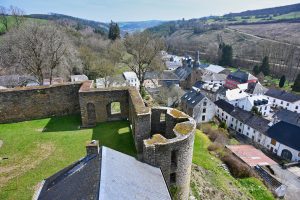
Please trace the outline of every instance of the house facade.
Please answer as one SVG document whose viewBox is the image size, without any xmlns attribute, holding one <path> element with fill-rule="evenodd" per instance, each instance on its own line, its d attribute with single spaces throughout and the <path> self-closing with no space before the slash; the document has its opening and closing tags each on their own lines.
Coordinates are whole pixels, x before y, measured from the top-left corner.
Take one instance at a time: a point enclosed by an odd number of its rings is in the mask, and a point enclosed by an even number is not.
<svg viewBox="0 0 300 200">
<path fill-rule="evenodd" d="M 286 91 L 274 89 L 269 89 L 265 94 L 268 98 L 273 107 L 278 108 L 283 108 L 291 111 L 294 112 L 300 113 L 300 95 L 298 95 L 286 92 Z"/>
<path fill-rule="evenodd" d="M 208 98 L 201 93 L 200 90 L 196 90 L 192 89 L 185 94 L 181 97 L 181 107 L 183 111 L 193 117 L 197 124 L 198 123 L 203 123 L 208 122 L 212 120 L 215 114 L 215 106 L 213 102 Z"/>
<path fill-rule="evenodd" d="M 250 112 L 234 106 L 224 100 L 219 100 L 215 102 L 216 116 L 227 125 L 227 127 L 239 134 L 243 135 L 247 137 L 253 142 L 257 144 L 275 154 L 287 160 L 292 161 L 300 161 L 300 126 L 295 125 L 287 122 L 282 121 L 278 121 L 273 123 L 265 119 Z"/>
</svg>

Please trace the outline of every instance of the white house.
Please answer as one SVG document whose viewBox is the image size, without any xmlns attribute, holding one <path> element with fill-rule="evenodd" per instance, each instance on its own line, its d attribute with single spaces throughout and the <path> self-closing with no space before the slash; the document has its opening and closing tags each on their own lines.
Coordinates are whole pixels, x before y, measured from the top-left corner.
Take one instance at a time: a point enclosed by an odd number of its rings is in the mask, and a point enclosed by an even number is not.
<svg viewBox="0 0 300 200">
<path fill-rule="evenodd" d="M 268 100 L 273 104 L 271 105 L 278 108 L 284 108 L 291 111 L 295 112 L 300 113 L 300 95 L 289 93 L 285 91 L 273 89 L 269 89 L 266 93 L 265 95 L 268 96 Z"/>
<path fill-rule="evenodd" d="M 269 146 L 269 150 L 274 153 L 286 159 L 286 160 L 295 161 L 300 161 L 300 127 L 293 124 L 287 123 L 289 122 L 280 121 L 269 128 L 266 135 L 268 137 L 265 143 L 265 146 Z"/>
<path fill-rule="evenodd" d="M 203 123 L 208 122 L 212 120 L 215 114 L 215 107 L 214 103 L 200 92 L 200 90 L 196 90 L 192 89 L 185 94 L 181 97 L 181 107 L 183 111 L 191 116 L 195 119 L 196 123 Z"/>
<path fill-rule="evenodd" d="M 231 104 L 235 106 L 238 106 L 238 104 L 240 100 L 245 98 L 249 96 L 249 94 L 248 94 L 242 90 L 241 90 L 237 88 L 236 89 L 228 90 L 225 92 L 225 95 L 224 100 L 225 100 Z"/>
<path fill-rule="evenodd" d="M 270 114 L 271 108 L 271 104 L 268 99 L 267 101 L 267 96 L 263 95 L 251 95 L 239 100 L 237 106 L 247 111 L 251 111 L 253 107 L 257 107 L 258 111 L 264 116 L 269 116 Z"/>
<path fill-rule="evenodd" d="M 224 85 L 225 83 L 226 77 L 228 77 L 224 74 L 210 73 L 212 74 L 204 74 L 202 77 L 202 81 L 209 84 L 215 84 Z"/>
<path fill-rule="evenodd" d="M 123 72 L 123 75 L 126 81 L 130 86 L 134 86 L 134 87 L 138 88 L 140 87 L 140 83 L 138 78 L 135 72 Z"/>
<path fill-rule="evenodd" d="M 276 122 L 275 124 L 259 116 L 253 114 L 238 107 L 235 107 L 224 100 L 219 100 L 215 102 L 216 108 L 216 115 L 221 121 L 225 122 L 228 127 L 236 132 L 245 136 L 252 140 L 253 142 L 262 146 L 267 149 L 271 152 L 287 160 L 292 161 L 300 161 L 300 126 L 283 121 Z"/>
<path fill-rule="evenodd" d="M 71 82 L 85 81 L 89 79 L 88 78 L 86 75 L 82 74 L 83 75 L 71 75 Z"/>
</svg>

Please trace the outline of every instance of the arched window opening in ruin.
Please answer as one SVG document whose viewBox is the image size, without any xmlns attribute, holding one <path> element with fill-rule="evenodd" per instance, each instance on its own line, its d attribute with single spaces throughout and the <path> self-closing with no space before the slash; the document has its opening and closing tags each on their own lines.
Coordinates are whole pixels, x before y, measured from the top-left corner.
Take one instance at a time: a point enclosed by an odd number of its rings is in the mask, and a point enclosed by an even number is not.
<svg viewBox="0 0 300 200">
<path fill-rule="evenodd" d="M 87 106 L 88 123 L 89 126 L 95 126 L 96 124 L 96 116 L 95 105 L 92 103 L 88 103 Z"/>
<path fill-rule="evenodd" d="M 160 118 L 160 122 L 165 122 L 166 120 L 166 114 L 165 113 L 161 113 Z"/>
<path fill-rule="evenodd" d="M 110 105 L 110 107 L 111 115 L 120 114 L 121 112 L 121 106 L 120 102 L 112 102 Z"/>
</svg>

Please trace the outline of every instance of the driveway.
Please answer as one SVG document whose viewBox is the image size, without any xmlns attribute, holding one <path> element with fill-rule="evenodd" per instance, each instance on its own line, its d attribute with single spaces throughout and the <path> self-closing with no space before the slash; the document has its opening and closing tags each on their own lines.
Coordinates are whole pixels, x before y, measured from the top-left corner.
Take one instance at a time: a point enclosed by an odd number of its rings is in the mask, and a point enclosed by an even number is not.
<svg viewBox="0 0 300 200">
<path fill-rule="evenodd" d="M 278 165 L 272 165 L 271 167 L 274 171 L 275 172 L 275 176 L 279 179 L 279 181 L 287 186 L 287 192 L 285 196 L 285 199 L 288 200 L 295 200 L 299 199 L 300 195 L 300 177 L 292 172 L 291 171 L 299 172 L 300 170 L 300 168 L 296 167 L 295 169 L 295 167 L 288 169 L 283 169 Z M 297 168 L 299 169 L 296 169 Z"/>
</svg>

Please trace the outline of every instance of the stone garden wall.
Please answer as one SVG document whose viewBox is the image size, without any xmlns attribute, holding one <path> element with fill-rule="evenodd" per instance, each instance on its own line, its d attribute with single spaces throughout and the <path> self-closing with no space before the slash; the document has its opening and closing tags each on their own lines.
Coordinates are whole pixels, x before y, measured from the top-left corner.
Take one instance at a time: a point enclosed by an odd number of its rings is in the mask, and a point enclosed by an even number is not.
<svg viewBox="0 0 300 200">
<path fill-rule="evenodd" d="M 74 114 L 80 112 L 79 99 L 78 92 L 81 86 L 81 83 L 67 83 L 63 84 L 48 86 L 41 86 L 12 89 L 8 89 L 0 90 L 0 123 L 7 123 L 49 117 L 54 116 L 58 116 Z"/>
</svg>

